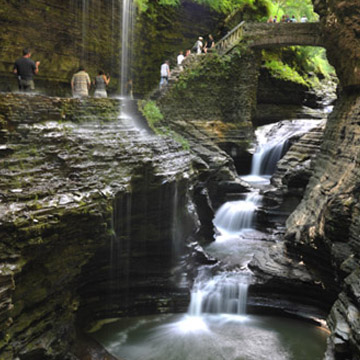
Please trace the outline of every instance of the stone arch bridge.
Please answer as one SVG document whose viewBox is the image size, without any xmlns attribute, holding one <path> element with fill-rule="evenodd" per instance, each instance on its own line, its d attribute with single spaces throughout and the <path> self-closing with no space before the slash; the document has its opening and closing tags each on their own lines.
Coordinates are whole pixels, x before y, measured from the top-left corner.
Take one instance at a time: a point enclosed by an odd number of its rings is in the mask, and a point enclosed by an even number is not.
<svg viewBox="0 0 360 360">
<path fill-rule="evenodd" d="M 221 54 L 225 54 L 231 51 L 238 43 L 243 42 L 252 48 L 266 48 L 292 46 L 315 46 L 324 47 L 323 37 L 320 23 L 247 23 L 243 22 L 239 24 L 220 40 L 217 42 L 216 47 Z"/>
</svg>

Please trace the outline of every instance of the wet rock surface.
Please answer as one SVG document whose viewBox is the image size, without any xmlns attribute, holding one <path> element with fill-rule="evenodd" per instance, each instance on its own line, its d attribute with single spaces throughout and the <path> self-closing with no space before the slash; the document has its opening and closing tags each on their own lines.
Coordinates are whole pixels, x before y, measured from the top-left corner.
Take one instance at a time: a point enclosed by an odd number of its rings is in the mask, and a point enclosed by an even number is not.
<svg viewBox="0 0 360 360">
<path fill-rule="evenodd" d="M 177 235 L 172 233 L 175 219 L 184 223 L 182 237 L 195 226 L 186 219 L 189 184 L 195 173 L 192 167 L 192 156 L 172 139 L 153 135 L 145 128 L 139 129 L 123 111 L 125 106 L 115 99 L 85 101 L 34 96 L 1 95 L 1 182 L 0 186 L 1 280 L 2 293 L 1 304 L 0 354 L 2 359 L 27 358 L 53 358 L 67 352 L 74 336 L 74 323 L 79 313 L 87 314 L 91 307 L 93 316 L 110 316 L 121 311 L 157 312 L 170 309 L 168 288 L 181 291 L 171 283 L 171 267 L 172 241 Z M 110 243 L 121 253 L 113 278 L 114 300 L 122 298 L 112 309 L 104 308 L 104 298 L 111 304 L 108 291 L 101 292 L 108 284 L 103 280 L 109 278 Z M 125 265 L 132 261 L 135 269 L 130 270 Z M 124 286 L 130 282 L 134 285 L 130 291 Z M 140 288 L 146 273 L 147 285 Z M 118 279 L 128 279 L 119 287 Z M 126 302 L 135 295 L 134 303 Z M 87 277 L 87 283 L 81 280 L 82 276 Z M 125 293 L 130 297 L 125 302 Z"/>
<path fill-rule="evenodd" d="M 334 349 L 336 356 L 352 357 L 356 359 L 358 355 L 357 324 L 350 312 L 343 311 L 343 307 L 356 310 L 359 305 L 353 292 L 353 288 L 346 285 L 346 281 L 352 283 L 356 278 L 356 270 L 358 262 L 358 237 L 359 231 L 357 196 L 358 170 L 357 127 L 359 102 L 357 93 L 351 95 L 344 93 L 339 99 L 334 111 L 329 117 L 321 150 L 316 159 L 314 176 L 310 180 L 304 199 L 289 219 L 287 224 L 288 230 L 287 235 L 289 246 L 297 252 L 302 254 L 311 267 L 323 277 L 323 282 L 332 292 L 340 291 L 339 300 L 335 302 L 329 320 L 330 329 L 333 331 L 330 344 Z"/>
</svg>

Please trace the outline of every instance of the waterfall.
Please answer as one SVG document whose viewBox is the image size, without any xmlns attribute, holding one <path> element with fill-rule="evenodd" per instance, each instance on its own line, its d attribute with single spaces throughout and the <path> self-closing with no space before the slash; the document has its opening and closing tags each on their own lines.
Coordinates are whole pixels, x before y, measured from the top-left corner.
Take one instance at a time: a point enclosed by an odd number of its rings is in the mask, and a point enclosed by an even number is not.
<svg viewBox="0 0 360 360">
<path fill-rule="evenodd" d="M 82 64 L 85 64 L 87 60 L 87 36 L 89 13 L 89 5 L 88 0 L 82 0 L 82 49 L 81 58 Z"/>
<path fill-rule="evenodd" d="M 172 223 L 171 227 L 172 249 L 172 255 L 175 261 L 176 261 L 181 253 L 182 246 L 182 242 L 181 225 L 179 222 L 179 212 L 178 210 L 179 204 L 178 185 L 176 181 L 174 184 L 174 193 L 172 199 Z"/>
<path fill-rule="evenodd" d="M 193 316 L 201 316 L 205 313 L 218 314 L 225 314 L 244 315 L 246 312 L 246 307 L 248 287 L 248 278 L 241 274 L 236 275 L 224 273 L 206 281 L 198 280 L 191 294 L 191 299 L 188 311 L 188 315 Z"/>
<path fill-rule="evenodd" d="M 275 172 L 277 163 L 283 156 L 289 148 L 289 143 L 288 139 L 282 139 L 279 143 L 271 144 L 267 146 L 262 147 L 254 154 L 252 163 L 251 174 L 256 176 L 265 175 L 271 175 Z"/>
<path fill-rule="evenodd" d="M 215 215 L 213 222 L 217 229 L 222 233 L 238 233 L 245 229 L 250 229 L 253 224 L 258 204 L 261 198 L 257 192 L 253 192 L 246 195 L 246 199 L 237 201 L 231 201 L 224 204 L 219 208 Z"/>
<path fill-rule="evenodd" d="M 125 97 L 126 93 L 126 84 L 129 79 L 129 75 L 131 55 L 131 48 L 133 28 L 133 13 L 134 15 L 133 6 L 133 0 L 122 0 L 122 30 L 121 53 L 120 76 L 120 95 Z"/>
<path fill-rule="evenodd" d="M 316 120 L 294 120 L 290 121 L 284 121 L 274 124 L 267 125 L 257 128 L 256 134 L 258 145 L 253 156 L 251 172 L 250 177 L 243 177 L 249 181 L 251 181 L 251 177 L 267 175 L 272 175 L 276 169 L 277 163 L 284 155 L 287 151 L 290 145 L 290 139 L 295 136 L 299 137 L 318 125 L 320 121 Z"/>
</svg>

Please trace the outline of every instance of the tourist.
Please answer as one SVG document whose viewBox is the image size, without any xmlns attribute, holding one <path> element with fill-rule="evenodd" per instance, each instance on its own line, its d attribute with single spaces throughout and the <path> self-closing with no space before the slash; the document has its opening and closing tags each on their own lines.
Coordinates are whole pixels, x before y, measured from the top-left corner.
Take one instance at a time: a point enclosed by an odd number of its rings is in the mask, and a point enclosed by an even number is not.
<svg viewBox="0 0 360 360">
<path fill-rule="evenodd" d="M 275 14 L 273 21 L 275 23 L 277 23 L 277 16 Z"/>
<path fill-rule="evenodd" d="M 208 39 L 205 46 L 204 51 L 206 54 L 210 49 L 214 48 L 215 44 L 215 42 L 213 37 L 210 33 L 208 36 Z"/>
<path fill-rule="evenodd" d="M 27 92 L 35 89 L 33 78 L 34 75 L 38 74 L 40 62 L 38 61 L 34 62 L 34 61 L 30 59 L 31 55 L 31 51 L 25 47 L 23 50 L 23 56 L 15 61 L 13 69 L 13 73 L 17 75 L 18 81 L 19 90 Z"/>
<path fill-rule="evenodd" d="M 184 54 L 183 56 L 183 51 L 180 51 L 178 56 L 177 57 L 177 64 L 181 71 L 183 71 L 183 68 L 182 63 L 185 58 Z"/>
<path fill-rule="evenodd" d="M 165 85 L 163 84 L 167 85 L 168 84 L 168 80 L 170 76 L 170 72 L 169 61 L 167 60 L 161 65 L 160 74 L 161 75 L 160 82 L 160 89 Z"/>
<path fill-rule="evenodd" d="M 304 15 L 303 15 L 300 20 L 301 23 L 305 23 L 308 22 L 308 18 Z"/>
<path fill-rule="evenodd" d="M 83 66 L 80 66 L 77 73 L 74 74 L 71 81 L 71 85 L 73 97 L 81 98 L 82 97 L 87 97 L 91 84 L 90 78 L 88 74 Z"/>
<path fill-rule="evenodd" d="M 187 57 L 191 54 L 191 50 L 189 49 L 187 49 L 185 53 L 185 57 Z"/>
<path fill-rule="evenodd" d="M 202 53 L 203 45 L 203 37 L 202 39 L 201 35 L 195 43 L 192 50 L 198 55 Z"/>
<path fill-rule="evenodd" d="M 297 20 L 294 15 L 292 15 L 291 22 L 296 23 L 297 21 Z"/>
<path fill-rule="evenodd" d="M 270 16 L 267 21 L 267 23 L 273 23 L 274 21 L 273 17 L 271 16 Z"/>
<path fill-rule="evenodd" d="M 105 98 L 107 97 L 107 93 L 106 88 L 108 85 L 110 81 L 110 76 L 106 76 L 104 72 L 105 71 L 99 70 L 98 74 L 95 78 L 94 82 L 95 88 L 94 97 L 97 98 Z"/>
</svg>

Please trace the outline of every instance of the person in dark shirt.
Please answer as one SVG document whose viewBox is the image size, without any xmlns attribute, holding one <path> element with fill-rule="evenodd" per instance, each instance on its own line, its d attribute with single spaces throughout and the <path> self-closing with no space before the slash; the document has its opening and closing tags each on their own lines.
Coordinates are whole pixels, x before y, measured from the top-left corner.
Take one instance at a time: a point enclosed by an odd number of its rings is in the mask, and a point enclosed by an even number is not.
<svg viewBox="0 0 360 360">
<path fill-rule="evenodd" d="M 21 91 L 30 91 L 35 89 L 33 78 L 34 75 L 38 74 L 40 62 L 38 60 L 36 63 L 30 59 L 31 53 L 29 49 L 25 48 L 23 51 L 23 57 L 16 60 L 14 65 L 13 72 L 17 75 L 18 79 L 19 89 Z"/>
</svg>

